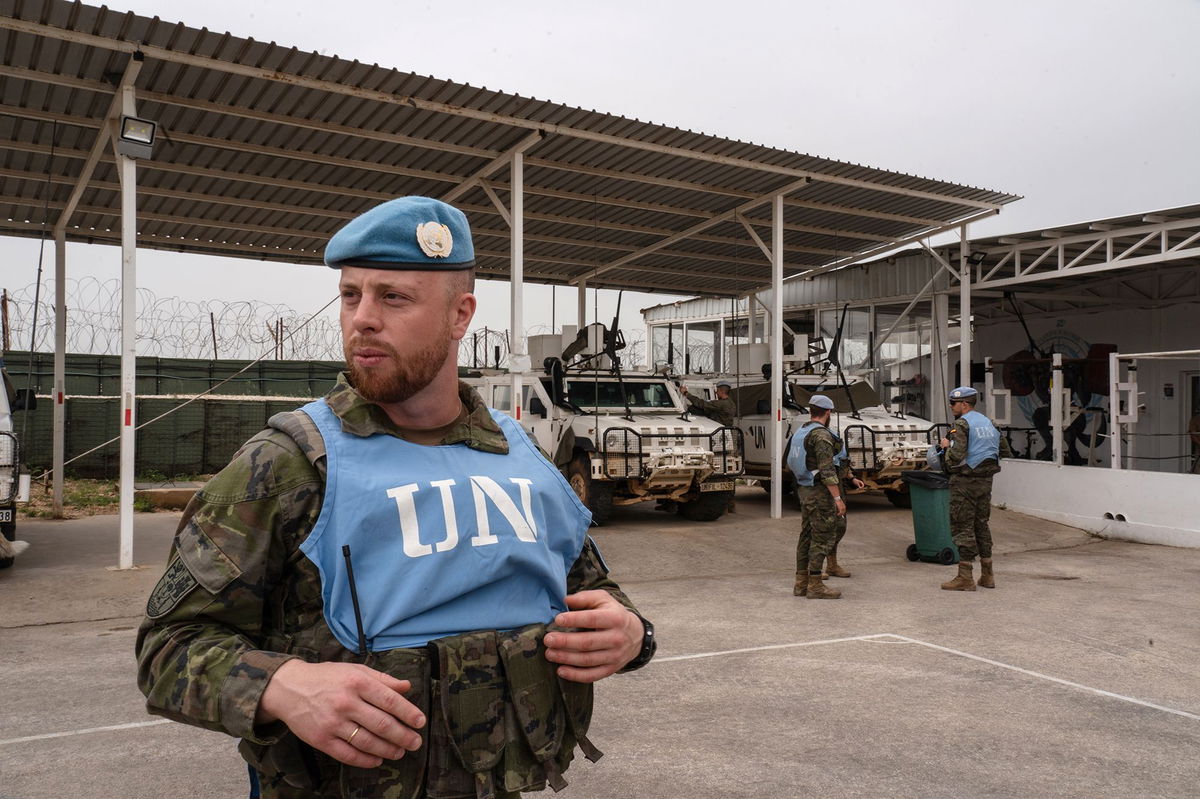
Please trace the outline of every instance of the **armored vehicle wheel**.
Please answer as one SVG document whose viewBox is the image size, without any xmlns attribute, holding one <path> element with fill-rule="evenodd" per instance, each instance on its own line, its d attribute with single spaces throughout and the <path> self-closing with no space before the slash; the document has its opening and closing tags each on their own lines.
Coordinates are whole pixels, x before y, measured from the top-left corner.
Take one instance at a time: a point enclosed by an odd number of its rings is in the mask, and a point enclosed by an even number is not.
<svg viewBox="0 0 1200 799">
<path fill-rule="evenodd" d="M 568 482 L 583 504 L 591 511 L 593 521 L 598 525 L 603 525 L 610 517 L 612 512 L 614 486 L 611 482 L 594 480 L 591 475 L 591 465 L 586 455 L 581 454 L 572 460 L 568 468 Z"/>
<path fill-rule="evenodd" d="M 692 521 L 713 521 L 723 515 L 734 496 L 734 491 L 714 491 L 701 493 L 697 499 L 679 504 L 678 513 L 685 518 Z"/>
<path fill-rule="evenodd" d="M 955 561 L 955 554 L 953 548 L 947 547 L 940 550 L 937 557 L 938 558 L 938 562 L 944 565 L 952 565 Z"/>
<path fill-rule="evenodd" d="M 885 489 L 885 495 L 891 504 L 899 508 L 912 508 L 912 503 L 911 495 L 907 490 Z"/>
<path fill-rule="evenodd" d="M 915 543 L 909 545 L 906 550 L 906 556 L 909 561 L 914 562 L 919 561 L 921 556 Z"/>
</svg>

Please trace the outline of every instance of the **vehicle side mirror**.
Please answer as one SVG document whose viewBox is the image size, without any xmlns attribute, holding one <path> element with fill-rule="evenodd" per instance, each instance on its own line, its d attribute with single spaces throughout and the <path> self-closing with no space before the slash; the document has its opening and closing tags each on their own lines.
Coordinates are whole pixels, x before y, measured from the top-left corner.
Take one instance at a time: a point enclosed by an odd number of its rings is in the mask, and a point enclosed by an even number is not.
<svg viewBox="0 0 1200 799">
<path fill-rule="evenodd" d="M 14 399 L 12 406 L 12 411 L 24 410 L 35 411 L 37 402 L 35 393 L 33 389 L 25 388 L 16 390 Z"/>
<path fill-rule="evenodd" d="M 529 414 L 540 416 L 546 418 L 546 409 L 540 398 L 535 396 L 530 398 L 529 405 Z"/>
</svg>

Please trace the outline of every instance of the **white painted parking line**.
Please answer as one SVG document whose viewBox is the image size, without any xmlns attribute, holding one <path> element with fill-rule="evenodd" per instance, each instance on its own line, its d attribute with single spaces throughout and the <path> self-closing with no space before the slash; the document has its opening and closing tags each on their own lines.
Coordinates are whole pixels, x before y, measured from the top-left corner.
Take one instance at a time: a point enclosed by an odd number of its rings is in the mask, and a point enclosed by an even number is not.
<svg viewBox="0 0 1200 799">
<path fill-rule="evenodd" d="M 0 739 L 0 746 L 73 736 L 94 733 L 116 731 L 161 725 L 171 723 L 167 718 L 149 721 L 80 729 L 7 739 Z"/>
<path fill-rule="evenodd" d="M 661 657 L 655 657 L 648 665 L 729 655 L 814 646 L 821 645 L 877 639 L 883 637 L 891 636 L 890 632 L 868 635 L 811 641 L 769 645 L 692 654 Z"/>
<path fill-rule="evenodd" d="M 1056 677 L 951 648 L 893 633 L 873 634 L 821 640 L 786 643 L 662 657 L 656 657 L 648 666 L 667 663 L 732 655 L 800 648 L 841 643 L 868 641 L 878 643 L 904 643 L 917 645 L 1008 670 L 1075 689 L 1199 721 L 1200 715 L 1186 711 L 1164 706 Z M 155 726 L 170 723 L 166 718 L 148 721 L 73 730 L 0 740 L 0 746 L 101 732 L 107 732 Z"/>
<path fill-rule="evenodd" d="M 899 643 L 914 644 L 1019 673 L 1075 689 L 1199 721 L 1200 715 L 1100 689 L 965 652 L 893 633 L 874 634 L 841 638 L 760 646 L 694 654 L 663 657 L 656 657 L 649 665 L 712 657 L 805 647 L 846 642 L 867 641 L 878 643 Z"/>
<path fill-rule="evenodd" d="M 1163 706 L 1135 698 L 1078 683 L 965 652 L 900 635 L 892 635 L 893 638 L 980 662 L 1065 686 L 1172 714 L 1200 721 L 1200 715 L 1177 709 Z"/>
</svg>

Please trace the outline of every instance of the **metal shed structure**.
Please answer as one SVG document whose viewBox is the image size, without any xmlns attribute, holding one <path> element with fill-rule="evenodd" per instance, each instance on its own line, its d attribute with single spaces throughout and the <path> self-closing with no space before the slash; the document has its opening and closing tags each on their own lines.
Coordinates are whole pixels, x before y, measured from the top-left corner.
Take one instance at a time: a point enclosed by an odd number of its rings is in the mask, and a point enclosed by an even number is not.
<svg viewBox="0 0 1200 799">
<path fill-rule="evenodd" d="M 952 265 L 963 257 L 959 243 L 911 249 L 809 281 L 789 281 L 783 285 L 784 319 L 817 321 L 816 329 L 801 330 L 820 335 L 820 317 L 845 304 L 866 309 L 873 322 L 867 334 L 876 355 L 913 307 L 926 307 L 931 326 L 944 329 L 954 319 L 961 330 L 975 328 L 976 350 L 997 360 L 992 378 L 975 381 L 997 405 L 986 412 L 1006 417 L 1013 413 L 1018 395 L 1008 389 L 1007 368 L 1020 375 L 1021 361 L 1004 362 L 1010 352 L 1034 348 L 1033 337 L 1040 330 L 1045 350 L 1041 367 L 1059 391 L 1049 391 L 1045 460 L 1019 460 L 1006 465 L 993 498 L 1010 508 L 1115 537 L 1184 546 L 1200 546 L 1194 474 L 1173 474 L 1170 470 L 1194 460 L 1182 424 L 1200 410 L 1200 331 L 1195 321 L 1200 297 L 1200 205 L 1186 205 L 969 240 L 966 274 Z M 1066 454 L 1074 449 L 1065 435 L 1072 392 L 1064 372 L 1064 359 L 1087 357 L 1090 344 L 1102 350 L 1117 344 L 1129 352 L 1111 352 L 1108 380 L 1097 406 L 1083 409 L 1107 419 L 1106 444 L 1092 439 L 1086 463 L 1111 467 L 1104 469 L 1071 469 Z M 730 304 L 702 297 L 643 310 L 650 326 L 708 324 L 728 317 Z M 949 351 L 935 347 L 923 357 L 933 365 L 926 389 L 936 399 L 948 389 Z M 736 307 L 742 315 L 755 306 L 754 300 L 744 300 Z M 1137 460 L 1123 435 L 1140 442 Z M 1101 425 L 1089 419 L 1093 433 Z M 930 340 L 949 341 L 944 334 Z"/>
<path fill-rule="evenodd" d="M 1015 196 L 737 141 L 389 69 L 64 0 L 0 0 L 0 228 L 5 234 L 56 238 L 58 286 L 64 282 L 66 241 L 122 243 L 126 320 L 132 316 L 135 248 L 143 247 L 310 264 L 320 263 L 323 243 L 342 223 L 382 200 L 409 193 L 440 197 L 466 210 L 474 229 L 480 277 L 512 280 L 511 328 L 523 329 L 522 281 L 735 297 L 793 276 L 827 271 L 997 212 Z M 112 150 L 125 117 L 152 121 L 159 131 L 151 156 L 136 160 Z M 122 447 L 132 451 L 132 326 L 128 324 L 123 349 L 128 366 Z M 122 531 L 131 530 L 132 458 L 122 455 Z M 60 295 L 57 328 L 61 351 L 65 325 Z M 55 379 L 56 412 L 63 401 L 61 373 Z M 524 348 L 517 336 L 512 352 L 518 369 Z"/>
</svg>

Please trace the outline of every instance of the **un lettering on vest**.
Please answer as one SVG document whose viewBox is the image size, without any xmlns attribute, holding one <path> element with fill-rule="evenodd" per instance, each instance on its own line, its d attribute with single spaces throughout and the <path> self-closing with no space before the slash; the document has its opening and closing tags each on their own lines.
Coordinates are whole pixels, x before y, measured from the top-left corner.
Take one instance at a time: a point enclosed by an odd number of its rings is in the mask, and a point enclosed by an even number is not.
<svg viewBox="0 0 1200 799">
<path fill-rule="evenodd" d="M 499 544 L 500 538 L 492 529 L 489 504 L 497 510 L 509 529 L 497 531 L 501 534 L 513 534 L 519 542 L 536 543 L 539 535 L 533 507 L 533 479 L 512 476 L 507 480 L 516 489 L 516 498 L 493 478 L 481 475 L 469 475 L 466 486 L 453 479 L 434 480 L 427 483 L 409 483 L 388 489 L 386 493 L 396 504 L 404 554 L 411 558 L 418 558 L 455 549 L 460 543 L 459 522 L 454 502 L 455 492 L 470 490 L 474 512 L 474 533 L 469 539 L 471 546 L 485 546 Z M 441 517 L 445 534 L 442 540 L 432 543 L 422 542 L 417 495 L 423 489 L 437 491 L 440 501 Z"/>
</svg>

